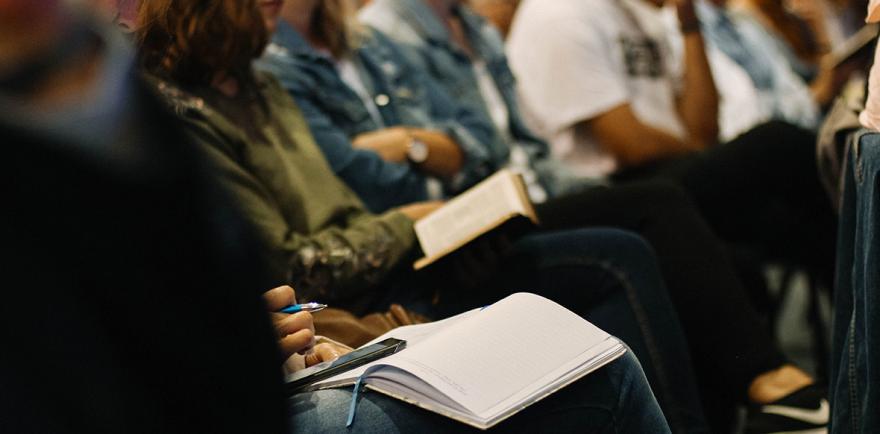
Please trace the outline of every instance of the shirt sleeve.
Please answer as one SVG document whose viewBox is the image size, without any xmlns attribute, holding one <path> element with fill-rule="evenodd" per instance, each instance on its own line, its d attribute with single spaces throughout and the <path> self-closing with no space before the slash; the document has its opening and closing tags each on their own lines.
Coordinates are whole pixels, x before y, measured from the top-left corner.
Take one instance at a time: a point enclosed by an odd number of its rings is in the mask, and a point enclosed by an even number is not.
<svg viewBox="0 0 880 434">
<path fill-rule="evenodd" d="M 425 91 L 428 104 L 427 123 L 424 127 L 442 132 L 454 140 L 464 154 L 464 165 L 447 185 L 448 192 L 453 195 L 462 192 L 492 174 L 495 170 L 490 161 L 490 157 L 485 144 L 494 138 L 493 127 L 484 118 L 462 104 L 458 103 L 447 93 L 422 69 L 412 61 L 413 56 L 404 54 L 403 49 L 376 31 L 375 33 L 382 42 L 390 45 L 399 61 L 406 69 L 405 76 L 409 77 L 414 86 Z"/>
<path fill-rule="evenodd" d="M 314 99 L 320 97 L 314 91 L 314 87 L 304 85 L 296 76 L 297 66 L 281 67 L 283 59 L 273 58 L 272 62 L 266 62 L 279 80 L 284 88 L 292 97 L 301 111 L 316 142 L 336 175 L 340 178 L 353 190 L 372 212 L 382 212 L 397 206 L 428 200 L 427 177 L 408 164 L 387 162 L 376 152 L 355 148 L 344 130 L 337 126 L 330 117 L 325 114 Z"/>
<path fill-rule="evenodd" d="M 412 220 L 396 211 L 374 216 L 361 208 L 351 208 L 340 219 L 343 224 L 326 228 L 315 233 L 305 234 L 288 225 L 277 204 L 277 200 L 259 180 L 239 163 L 234 149 L 209 127 L 196 122 L 187 122 L 187 132 L 205 151 L 216 170 L 221 183 L 237 199 L 247 218 L 264 238 L 271 251 L 272 267 L 287 274 L 305 300 L 318 298 L 329 301 L 352 300 L 384 279 L 390 271 L 411 254 L 415 241 Z"/>
<path fill-rule="evenodd" d="M 574 16 L 532 20 L 519 20 L 509 43 L 509 60 L 518 80 L 520 94 L 529 111 L 547 134 L 555 134 L 579 122 L 589 120 L 631 100 L 626 81 L 626 71 L 618 52 L 619 36 L 597 20 L 610 18 L 596 12 L 596 19 Z"/>
</svg>

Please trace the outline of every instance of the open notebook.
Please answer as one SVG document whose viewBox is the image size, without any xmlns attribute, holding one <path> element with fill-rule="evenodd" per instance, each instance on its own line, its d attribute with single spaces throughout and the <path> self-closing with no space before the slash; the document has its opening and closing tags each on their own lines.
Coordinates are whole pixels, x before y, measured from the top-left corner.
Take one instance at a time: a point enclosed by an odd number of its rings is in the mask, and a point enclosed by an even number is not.
<svg viewBox="0 0 880 434">
<path fill-rule="evenodd" d="M 416 222 L 414 229 L 425 257 L 414 263 L 414 269 L 421 269 L 483 235 L 505 224 L 526 221 L 536 225 L 538 221 L 524 183 L 519 175 L 505 168 L 451 200 L 442 207 Z"/>
<path fill-rule="evenodd" d="M 517 293 L 485 308 L 471 311 L 439 322 L 398 328 L 378 338 L 374 342 L 391 337 L 407 340 L 407 347 L 396 354 L 316 384 L 312 389 L 318 389 L 351 385 L 363 374 L 366 387 L 481 429 L 487 429 L 576 380 L 614 360 L 625 352 L 625 347 L 616 339 L 565 308 L 545 298 L 530 293 Z"/>
</svg>

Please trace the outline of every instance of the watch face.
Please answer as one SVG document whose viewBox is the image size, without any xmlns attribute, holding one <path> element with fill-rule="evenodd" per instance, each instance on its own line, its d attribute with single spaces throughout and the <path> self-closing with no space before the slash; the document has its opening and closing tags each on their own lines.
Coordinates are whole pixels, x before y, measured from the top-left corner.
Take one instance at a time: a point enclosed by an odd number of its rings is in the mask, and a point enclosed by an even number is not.
<svg viewBox="0 0 880 434">
<path fill-rule="evenodd" d="M 409 160 L 414 163 L 422 163 L 426 161 L 428 157 L 428 145 L 421 141 L 417 139 L 413 139 L 410 144 L 407 155 Z"/>
</svg>

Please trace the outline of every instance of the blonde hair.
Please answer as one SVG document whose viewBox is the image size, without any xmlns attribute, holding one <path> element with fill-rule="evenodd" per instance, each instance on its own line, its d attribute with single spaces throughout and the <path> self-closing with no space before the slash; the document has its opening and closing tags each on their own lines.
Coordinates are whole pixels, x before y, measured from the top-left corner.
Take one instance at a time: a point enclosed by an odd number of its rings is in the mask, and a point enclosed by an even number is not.
<svg viewBox="0 0 880 434">
<path fill-rule="evenodd" d="M 312 18 L 312 37 L 324 45 L 330 51 L 333 56 L 338 58 L 345 57 L 358 47 L 364 30 L 355 18 L 355 6 L 352 0 L 320 0 Z"/>
</svg>

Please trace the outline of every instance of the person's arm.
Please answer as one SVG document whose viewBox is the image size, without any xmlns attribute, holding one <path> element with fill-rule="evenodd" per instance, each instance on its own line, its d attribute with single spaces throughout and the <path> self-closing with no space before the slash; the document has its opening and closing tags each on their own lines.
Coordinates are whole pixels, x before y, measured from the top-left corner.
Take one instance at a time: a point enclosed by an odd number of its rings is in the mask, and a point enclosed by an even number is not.
<svg viewBox="0 0 880 434">
<path fill-rule="evenodd" d="M 308 75 L 301 72 L 301 66 L 286 56 L 271 55 L 259 63 L 259 67 L 273 74 L 278 80 L 283 88 L 293 99 L 303 116 L 313 137 L 335 174 L 351 188 L 372 212 L 383 212 L 394 207 L 428 199 L 427 178 L 425 174 L 408 164 L 400 164 L 387 161 L 375 152 L 355 147 L 344 129 L 339 126 L 327 112 L 322 104 L 322 97 L 317 84 L 310 80 Z"/>
<path fill-rule="evenodd" d="M 411 253 L 415 243 L 412 220 L 400 211 L 391 211 L 381 215 L 374 215 L 357 208 L 346 210 L 344 215 L 339 215 L 340 225 L 325 228 L 314 233 L 304 233 L 302 228 L 290 227 L 277 204 L 279 200 L 295 200 L 295 198 L 279 198 L 272 194 L 263 183 L 238 161 L 237 153 L 228 140 L 222 138 L 209 127 L 197 121 L 187 122 L 188 134 L 200 145 L 215 168 L 218 181 L 236 198 L 245 216 L 263 237 L 270 254 L 271 265 L 276 271 L 291 276 L 291 281 L 310 297 L 320 296 L 327 301 L 349 299 L 371 288 Z"/>
<path fill-rule="evenodd" d="M 587 129 L 600 144 L 605 151 L 613 155 L 622 166 L 629 166 L 638 165 L 659 159 L 695 151 L 703 148 L 699 145 L 676 137 L 662 130 L 646 125 L 637 118 L 629 104 L 625 104 L 614 108 L 590 120 L 579 123 L 575 128 L 582 129 Z"/>
<path fill-rule="evenodd" d="M 486 144 L 491 139 L 493 127 L 443 91 L 424 69 L 424 65 L 414 61 L 415 53 L 406 53 L 413 48 L 398 44 L 378 30 L 371 30 L 371 47 L 375 46 L 399 67 L 393 79 L 412 91 L 409 98 L 398 97 L 397 108 L 401 126 L 414 127 L 411 131 L 415 137 L 425 142 L 430 146 L 428 165 L 435 164 L 434 155 L 439 163 L 452 162 L 451 158 L 456 158 L 454 170 L 448 170 L 442 174 L 448 191 L 454 193 L 472 185 L 491 174 Z M 445 142 L 446 155 L 434 146 L 436 142 Z M 422 169 L 433 170 L 425 164 Z M 397 158 L 401 158 L 398 145 Z"/>
<path fill-rule="evenodd" d="M 283 83 L 299 107 L 316 142 L 336 175 L 340 177 L 365 203 L 372 212 L 383 212 L 394 207 L 409 203 L 421 201 L 428 199 L 427 180 L 426 175 L 405 162 L 391 162 L 372 150 L 361 149 L 349 140 L 347 135 L 312 99 L 312 92 L 301 92 L 299 87 L 289 87 Z"/>
<path fill-rule="evenodd" d="M 679 24 L 684 36 L 684 86 L 677 100 L 678 112 L 688 132 L 688 147 L 696 149 L 703 149 L 716 143 L 718 135 L 718 121 L 719 99 L 707 56 L 704 42 L 700 29 L 700 24 L 695 12 L 692 0 L 670 0 L 675 2 L 677 8 Z"/>
<path fill-rule="evenodd" d="M 428 149 L 427 159 L 420 163 L 414 163 L 418 168 L 431 175 L 443 178 L 451 178 L 457 174 L 463 165 L 464 156 L 459 146 L 452 138 L 441 132 L 424 129 L 398 126 L 361 134 L 355 137 L 352 142 L 355 148 L 369 150 L 375 152 L 388 162 L 405 164 L 409 162 L 408 155 L 410 147 L 414 140 L 424 143 Z"/>
<path fill-rule="evenodd" d="M 701 149 L 700 145 L 678 137 L 670 131 L 646 124 L 639 117 L 631 105 L 636 97 L 628 81 L 628 71 L 624 59 L 619 56 L 621 32 L 617 25 L 609 22 L 608 15 L 619 13 L 616 5 L 605 5 L 594 13 L 578 15 L 559 14 L 532 21 L 525 20 L 510 33 L 508 54 L 512 69 L 517 76 L 519 96 L 546 133 L 552 134 L 574 128 L 577 137 L 588 137 L 614 157 L 621 166 L 635 165 L 662 158 Z M 546 28 L 553 28 L 554 32 L 546 32 Z M 670 106 L 668 110 L 676 110 L 676 106 Z"/>
</svg>

